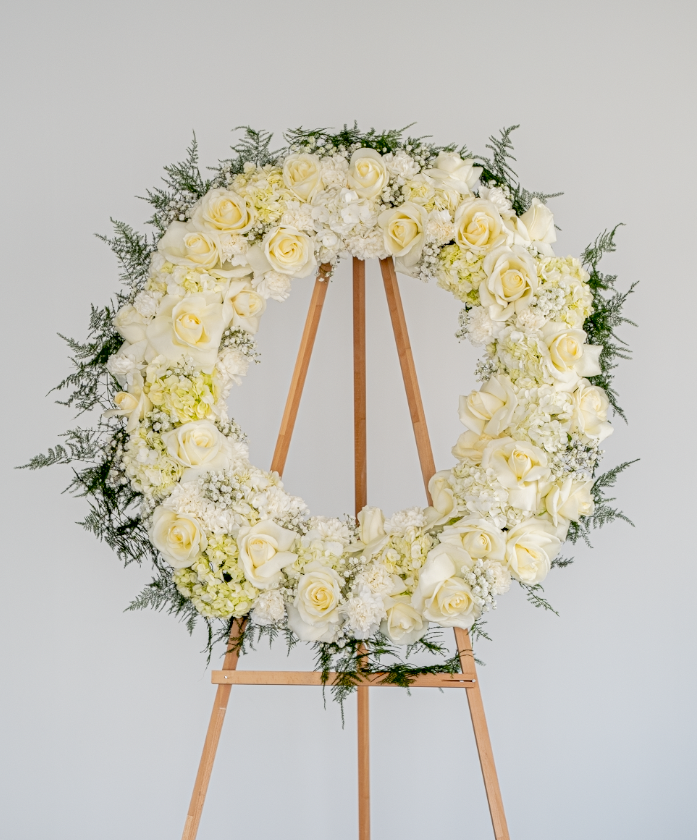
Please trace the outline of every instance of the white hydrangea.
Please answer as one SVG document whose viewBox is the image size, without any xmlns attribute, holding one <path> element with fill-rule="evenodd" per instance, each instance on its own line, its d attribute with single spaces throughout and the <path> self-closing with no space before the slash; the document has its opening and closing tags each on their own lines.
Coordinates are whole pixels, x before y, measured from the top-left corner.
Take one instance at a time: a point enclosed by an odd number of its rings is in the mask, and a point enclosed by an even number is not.
<svg viewBox="0 0 697 840">
<path fill-rule="evenodd" d="M 384 237 L 382 231 L 379 229 L 361 226 L 357 229 L 352 231 L 345 239 L 346 247 L 350 254 L 358 259 L 364 260 L 377 259 L 384 259 L 389 256 L 384 244 Z"/>
<path fill-rule="evenodd" d="M 312 230 L 314 226 L 314 222 L 312 210 L 312 206 L 306 203 L 302 203 L 298 201 L 291 200 L 286 202 L 286 209 L 281 219 L 281 224 L 287 226 L 293 227 L 299 230 Z"/>
<path fill-rule="evenodd" d="M 326 156 L 321 159 L 321 174 L 322 180 L 326 187 L 343 187 L 347 184 L 348 162 L 347 158 L 338 153 L 330 156 Z"/>
</svg>

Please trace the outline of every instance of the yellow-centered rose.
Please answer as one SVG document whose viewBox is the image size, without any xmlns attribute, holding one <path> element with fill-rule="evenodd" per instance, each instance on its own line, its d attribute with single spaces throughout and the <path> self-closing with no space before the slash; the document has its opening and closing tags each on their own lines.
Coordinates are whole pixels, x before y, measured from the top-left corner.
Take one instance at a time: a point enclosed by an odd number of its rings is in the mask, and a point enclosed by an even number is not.
<svg viewBox="0 0 697 840">
<path fill-rule="evenodd" d="M 282 274 L 290 275 L 301 278 L 310 274 L 316 266 L 316 262 L 313 243 L 309 236 L 291 227 L 276 227 L 269 232 L 264 240 L 264 254 L 272 269 Z"/>
<path fill-rule="evenodd" d="M 232 191 L 220 188 L 209 191 L 203 198 L 193 216 L 193 225 L 200 229 L 218 231 L 227 233 L 242 234 L 250 230 L 255 220 L 255 211 L 247 198 L 238 195 Z"/>
<path fill-rule="evenodd" d="M 240 528 L 237 538 L 240 562 L 244 570 L 246 579 L 258 589 L 264 590 L 277 586 L 283 568 L 292 564 L 296 559 L 296 554 L 290 551 L 297 536 L 294 532 L 283 528 L 271 520 L 264 520 L 254 525 Z"/>
<path fill-rule="evenodd" d="M 373 149 L 363 148 L 355 151 L 351 158 L 348 173 L 348 186 L 357 193 L 360 198 L 371 199 L 379 195 L 388 181 L 388 172 L 380 154 Z"/>
<path fill-rule="evenodd" d="M 174 265 L 191 266 L 203 269 L 212 269 L 220 263 L 220 247 L 216 231 L 212 230 L 205 232 L 195 229 L 191 223 L 172 222 L 158 245 L 158 249 L 165 259 Z"/>
<path fill-rule="evenodd" d="M 518 245 L 510 248 L 503 246 L 488 254 L 483 263 L 483 269 L 487 277 L 479 287 L 480 297 L 482 305 L 487 308 L 491 320 L 502 321 L 527 308 L 530 304 L 532 297 L 538 286 L 538 281 L 535 263 L 527 251 Z"/>
<path fill-rule="evenodd" d="M 502 218 L 496 206 L 490 201 L 483 199 L 475 199 L 464 202 L 457 210 L 454 221 L 456 229 L 456 242 L 461 248 L 472 251 L 477 254 L 483 254 L 487 253 L 505 242 L 506 234 Z"/>
<path fill-rule="evenodd" d="M 164 558 L 173 568 L 178 569 L 190 567 L 198 558 L 200 554 L 207 546 L 206 538 L 198 522 L 194 517 L 184 514 L 179 514 L 159 506 L 154 512 L 150 535 L 151 542 L 160 552 Z"/>
<path fill-rule="evenodd" d="M 428 219 L 428 215 L 424 208 L 412 202 L 405 202 L 398 207 L 383 211 L 378 218 L 378 223 L 383 232 L 385 250 L 396 258 L 406 267 L 411 267 L 418 261 L 425 241 L 425 230 Z"/>
<path fill-rule="evenodd" d="M 298 198 L 303 201 L 308 202 L 322 189 L 323 185 L 321 174 L 321 166 L 319 157 L 312 154 L 305 153 L 290 155 L 285 161 L 283 167 L 283 180 L 286 187 Z"/>
</svg>

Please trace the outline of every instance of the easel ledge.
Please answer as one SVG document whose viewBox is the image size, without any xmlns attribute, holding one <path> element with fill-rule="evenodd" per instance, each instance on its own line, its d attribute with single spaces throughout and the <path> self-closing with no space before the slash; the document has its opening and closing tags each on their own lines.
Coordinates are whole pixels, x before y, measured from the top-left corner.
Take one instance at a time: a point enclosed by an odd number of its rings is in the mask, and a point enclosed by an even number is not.
<svg viewBox="0 0 697 840">
<path fill-rule="evenodd" d="M 220 670 L 212 672 L 211 683 L 218 685 L 266 685 L 289 686 L 325 686 L 330 688 L 341 675 L 337 672 L 329 672 L 327 681 L 323 684 L 321 672 L 293 671 L 250 671 Z M 474 688 L 477 680 L 461 673 L 418 674 L 410 684 L 408 688 Z M 384 680 L 388 675 L 385 671 L 359 674 L 359 682 L 373 688 L 382 687 L 401 687 Z"/>
</svg>

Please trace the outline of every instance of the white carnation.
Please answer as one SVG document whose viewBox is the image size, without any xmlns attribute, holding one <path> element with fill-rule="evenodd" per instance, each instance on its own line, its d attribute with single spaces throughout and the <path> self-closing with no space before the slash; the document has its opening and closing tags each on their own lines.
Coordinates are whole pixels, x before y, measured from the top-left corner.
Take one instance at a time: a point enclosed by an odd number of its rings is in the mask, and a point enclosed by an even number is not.
<svg viewBox="0 0 697 840">
<path fill-rule="evenodd" d="M 321 159 L 321 175 L 323 183 L 328 187 L 346 186 L 348 169 L 348 159 L 338 154 L 325 157 Z"/>
<path fill-rule="evenodd" d="M 493 595 L 499 595 L 504 594 L 509 591 L 511 583 L 511 574 L 507 567 L 500 563 L 496 562 L 489 562 L 488 567 L 493 578 L 491 586 L 491 591 Z"/>
<path fill-rule="evenodd" d="M 426 235 L 428 240 L 438 245 L 443 245 L 454 239 L 456 229 L 450 218 L 450 213 L 446 210 L 432 210 L 429 214 L 428 221 L 426 227 Z"/>
<path fill-rule="evenodd" d="M 143 363 L 136 361 L 136 354 L 129 354 L 127 349 L 122 348 L 119 352 L 109 357 L 106 364 L 107 369 L 117 380 L 122 387 L 127 387 L 131 385 L 133 381 L 133 374 L 144 367 Z"/>
<path fill-rule="evenodd" d="M 346 523 L 337 518 L 329 518 L 321 516 L 315 516 L 308 519 L 308 526 L 310 530 L 316 531 L 323 540 L 341 543 L 344 547 L 351 542 L 351 533 Z"/>
<path fill-rule="evenodd" d="M 347 621 L 347 627 L 353 637 L 359 639 L 367 639 L 376 632 L 382 619 L 386 617 L 386 613 L 383 603 L 382 598 L 373 593 L 367 586 L 362 586 L 357 594 L 347 599 L 343 608 Z"/>
<path fill-rule="evenodd" d="M 416 507 L 396 512 L 391 518 L 385 520 L 384 527 L 385 532 L 390 535 L 404 535 L 409 527 L 420 528 L 425 527 L 426 521 L 424 509 L 419 507 Z"/>
<path fill-rule="evenodd" d="M 487 310 L 485 307 L 478 306 L 468 310 L 467 316 L 466 331 L 471 343 L 475 346 L 483 346 L 489 344 L 496 336 L 500 329 L 500 324 L 491 319 Z"/>
<path fill-rule="evenodd" d="M 293 200 L 286 201 L 286 210 L 281 218 L 281 225 L 293 227 L 299 230 L 313 230 L 313 221 L 312 206 L 308 204 Z"/>
<path fill-rule="evenodd" d="M 502 216 L 506 217 L 513 214 L 512 205 L 505 192 L 499 187 L 489 188 L 481 186 L 480 189 L 480 197 L 491 201 L 498 209 Z"/>
<path fill-rule="evenodd" d="M 395 177 L 404 179 L 405 181 L 410 180 L 419 172 L 419 167 L 415 162 L 404 150 L 400 150 L 395 154 L 389 153 L 381 158 L 390 174 Z"/>
<path fill-rule="evenodd" d="M 251 616 L 254 623 L 258 625 L 267 625 L 278 624 L 282 622 L 286 614 L 284 600 L 279 590 L 268 590 L 260 593 L 256 601 Z"/>
<path fill-rule="evenodd" d="M 271 298 L 280 302 L 287 299 L 291 290 L 291 279 L 288 275 L 279 273 L 274 271 L 268 271 L 263 275 L 254 279 L 252 285 L 259 294 L 266 299 Z"/>
<path fill-rule="evenodd" d="M 157 313 L 162 296 L 162 292 L 152 291 L 141 291 L 136 297 L 134 301 L 134 307 L 139 314 L 146 318 L 153 318 Z"/>
<path fill-rule="evenodd" d="M 543 327 L 547 320 L 547 319 L 543 313 L 536 309 L 528 308 L 517 314 L 517 324 L 521 329 L 534 330 L 539 330 Z"/>
<path fill-rule="evenodd" d="M 241 383 L 241 377 L 246 375 L 251 360 L 238 347 L 233 347 L 224 351 L 218 358 L 216 364 L 216 368 L 223 380 L 223 391 L 225 391 L 226 387 L 233 382 L 239 386 Z"/>
<path fill-rule="evenodd" d="M 393 588 L 394 582 L 391 574 L 384 565 L 378 563 L 374 563 L 360 571 L 356 577 L 356 583 L 359 587 L 364 586 L 368 587 L 372 593 L 383 596 L 389 594 Z"/>
</svg>

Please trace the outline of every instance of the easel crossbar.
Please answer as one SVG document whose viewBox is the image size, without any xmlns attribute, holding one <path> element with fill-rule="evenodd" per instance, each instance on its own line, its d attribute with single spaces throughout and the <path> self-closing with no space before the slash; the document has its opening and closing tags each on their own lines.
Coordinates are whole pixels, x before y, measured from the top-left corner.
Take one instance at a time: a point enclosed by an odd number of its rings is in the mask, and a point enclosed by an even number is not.
<svg viewBox="0 0 697 840">
<path fill-rule="evenodd" d="M 303 671 L 253 671 L 219 670 L 212 672 L 211 683 L 218 685 L 267 685 L 290 686 L 323 686 L 321 672 Z M 477 680 L 461 673 L 418 674 L 410 683 L 409 688 L 473 688 Z M 385 672 L 374 672 L 361 675 L 360 682 L 370 687 L 398 687 L 393 683 L 383 681 L 389 676 Z M 336 672 L 330 672 L 325 685 L 330 688 L 341 675 Z"/>
</svg>

